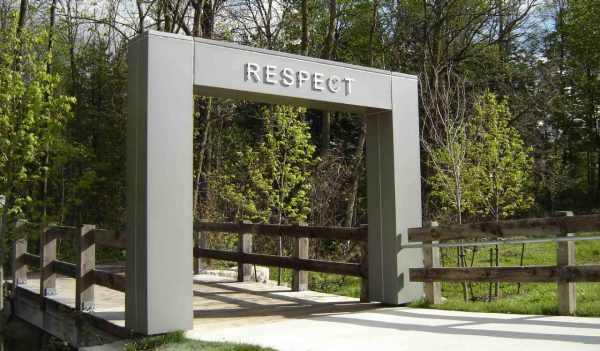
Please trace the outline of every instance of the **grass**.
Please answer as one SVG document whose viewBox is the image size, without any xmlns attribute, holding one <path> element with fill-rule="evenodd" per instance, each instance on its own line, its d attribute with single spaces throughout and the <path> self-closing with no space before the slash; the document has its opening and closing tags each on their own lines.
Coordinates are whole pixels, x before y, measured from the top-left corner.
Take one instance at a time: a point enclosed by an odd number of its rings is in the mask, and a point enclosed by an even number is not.
<svg viewBox="0 0 600 351">
<path fill-rule="evenodd" d="M 187 339 L 182 332 L 176 332 L 161 335 L 137 339 L 127 344 L 121 351 L 195 351 L 199 350 L 206 351 L 275 351 L 274 349 L 261 347 L 255 345 L 215 342 L 209 342 Z"/>
<path fill-rule="evenodd" d="M 557 292 L 556 283 L 522 283 L 519 290 L 517 283 L 499 283 L 499 297 L 493 297 L 491 302 L 487 302 L 489 285 L 484 283 L 471 284 L 470 289 L 474 290 L 470 301 L 463 301 L 462 284 L 442 283 L 442 294 L 446 301 L 440 305 L 430 306 L 423 300 L 415 301 L 409 306 L 416 307 L 466 311 L 530 314 L 556 315 L 558 311 Z M 341 295 L 358 298 L 360 294 L 360 278 L 309 272 L 309 289 L 326 293 Z M 600 283 L 577 283 L 577 303 L 576 316 L 593 316 L 600 317 Z M 556 264 L 556 243 L 530 243 L 525 245 L 523 261 L 523 266 L 550 265 Z M 592 241 L 579 241 L 575 243 L 577 264 L 600 264 L 600 240 Z M 521 250 L 521 245 L 500 245 L 500 266 L 520 266 Z M 494 246 L 483 246 L 476 249 L 466 248 L 467 264 L 476 267 L 489 266 L 489 249 Z M 443 248 L 442 253 L 442 266 L 447 267 L 456 267 L 456 248 Z M 291 282 L 291 270 L 282 268 L 282 284 L 289 286 Z M 277 268 L 270 267 L 270 280 L 277 280 Z M 596 235 L 599 233 L 589 233 L 589 235 Z"/>
<path fill-rule="evenodd" d="M 357 298 L 360 298 L 360 277 L 345 276 L 315 272 L 309 272 L 309 290 Z M 282 285 L 287 286 L 291 286 L 292 269 L 282 269 Z M 273 281 L 277 281 L 277 267 L 269 267 L 269 279 Z"/>
<path fill-rule="evenodd" d="M 472 284 L 469 288 L 473 293 L 470 301 L 464 302 L 462 284 L 442 283 L 442 296 L 447 299 L 444 303 L 434 306 L 430 306 L 422 300 L 415 302 L 410 306 L 417 307 L 467 311 L 554 315 L 558 313 L 557 290 L 556 283 L 522 283 L 519 291 L 517 283 L 499 283 L 499 297 L 493 297 L 492 302 L 487 302 L 489 290 L 489 284 L 483 283 Z M 576 316 L 600 316 L 600 283 L 577 283 L 577 303 Z M 525 245 L 523 266 L 550 265 L 556 264 L 556 243 L 531 243 Z M 578 264 L 600 264 L 600 241 L 580 241 L 575 243 L 576 251 L 576 260 Z M 520 266 L 521 245 L 505 245 L 500 247 L 500 266 Z M 467 262 L 469 266 L 473 259 L 473 266 L 489 266 L 490 249 L 494 246 L 486 246 L 474 252 L 472 248 L 467 249 Z M 442 249 L 443 266 L 449 267 L 456 266 L 456 249 Z"/>
</svg>

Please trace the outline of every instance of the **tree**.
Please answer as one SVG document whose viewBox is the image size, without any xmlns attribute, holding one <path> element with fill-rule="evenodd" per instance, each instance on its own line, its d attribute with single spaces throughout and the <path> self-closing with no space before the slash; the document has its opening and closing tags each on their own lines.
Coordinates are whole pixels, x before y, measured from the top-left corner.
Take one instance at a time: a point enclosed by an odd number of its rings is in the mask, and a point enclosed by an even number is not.
<svg viewBox="0 0 600 351">
<path fill-rule="evenodd" d="M 40 177 L 43 171 L 42 160 L 46 147 L 52 145 L 60 136 L 63 124 L 70 114 L 70 108 L 75 99 L 55 93 L 59 80 L 58 76 L 47 73 L 49 57 L 39 54 L 39 48 L 48 42 L 45 32 L 36 33 L 25 27 L 13 16 L 9 24 L 0 34 L 0 192 L 5 198 L 5 203 L 2 208 L 0 232 L 0 280 L 3 286 L 2 268 L 5 256 L 7 225 L 31 199 L 27 196 L 26 187 L 33 181 Z M 0 296 L 0 302 L 4 297 Z"/>
<path fill-rule="evenodd" d="M 310 210 L 308 199 L 308 191 L 310 187 L 308 180 L 316 160 L 314 156 L 315 147 L 311 144 L 307 125 L 301 118 L 305 109 L 282 106 L 260 106 L 258 113 L 262 126 L 262 132 L 254 144 L 239 145 L 235 153 L 240 161 L 233 167 L 240 167 L 234 173 L 230 166 L 220 170 L 221 178 L 225 180 L 223 186 L 225 198 L 236 203 L 238 218 L 280 224 L 306 221 L 306 217 Z M 237 179 L 230 175 L 244 171 L 245 176 Z M 238 145 L 242 139 L 236 137 Z"/>
<path fill-rule="evenodd" d="M 600 22 L 600 7 L 597 1 L 589 0 L 572 0 L 568 5 L 564 20 L 564 25 L 562 29 L 564 37 L 564 46 L 566 54 L 566 78 L 568 85 L 566 86 L 570 110 L 569 116 L 572 121 L 579 124 L 580 130 L 574 132 L 580 135 L 582 151 L 586 153 L 587 163 L 588 193 L 595 193 L 595 205 L 600 204 L 600 133 L 597 122 L 600 117 L 600 50 L 597 44 L 597 39 L 600 34 L 600 30 L 597 25 L 590 24 Z M 593 156 L 596 152 L 595 161 Z"/>
<path fill-rule="evenodd" d="M 468 153 L 474 165 L 471 169 L 478 192 L 473 195 L 473 201 L 476 207 L 476 211 L 480 216 L 497 221 L 510 218 L 519 211 L 530 208 L 533 203 L 531 195 L 527 192 L 530 179 L 532 165 L 531 148 L 527 148 L 516 129 L 509 124 L 511 120 L 511 114 L 508 108 L 508 100 L 498 102 L 494 94 L 489 92 L 479 97 L 479 101 L 474 106 L 476 112 L 469 126 L 469 132 L 474 141 L 468 145 Z"/>
<path fill-rule="evenodd" d="M 310 143 L 309 127 L 301 118 L 306 110 L 285 106 L 260 106 L 258 113 L 262 126 L 262 133 L 253 145 L 240 145 L 235 153 L 239 160 L 221 169 L 221 175 L 217 178 L 223 183 L 216 188 L 221 189 L 221 195 L 237 209 L 238 218 L 277 224 L 286 224 L 306 221 L 307 215 L 310 211 L 308 193 L 310 186 L 309 182 L 311 171 L 317 160 L 313 155 L 316 148 Z M 279 236 L 277 246 L 278 255 L 283 255 L 282 238 Z M 281 284 L 281 268 L 278 268 L 278 284 Z M 244 139 L 237 137 L 238 144 Z M 246 176 L 239 177 L 245 170 Z"/>
<path fill-rule="evenodd" d="M 423 148 L 427 155 L 427 163 L 432 172 L 427 179 L 427 183 L 431 188 L 431 196 L 438 201 L 445 213 L 453 212 L 454 223 L 462 224 L 464 213 L 471 213 L 473 209 L 472 196 L 468 196 L 472 182 L 470 169 L 472 165 L 467 149 L 470 140 L 467 134 L 468 123 L 464 82 L 449 75 L 434 78 L 435 86 L 426 85 L 421 88 L 422 102 L 430 108 L 424 110 L 424 130 L 428 130 L 428 138 L 422 137 Z M 431 79 L 424 79 L 423 83 L 428 83 Z M 435 90 L 435 94 L 430 91 Z"/>
<path fill-rule="evenodd" d="M 517 130 L 509 125 L 511 116 L 506 99 L 499 103 L 494 94 L 489 92 L 479 97 L 479 101 L 474 106 L 476 113 L 469 128 L 474 142 L 469 144 L 468 152 L 473 164 L 470 171 L 475 179 L 473 189 L 476 189 L 473 200 L 476 205 L 477 212 L 485 218 L 490 218 L 496 221 L 509 218 L 519 211 L 532 207 L 533 199 L 527 191 L 532 165 L 531 148 L 526 148 Z M 499 245 L 495 245 L 495 264 L 499 266 Z M 499 295 L 499 284 L 495 282 L 495 297 Z"/>
<path fill-rule="evenodd" d="M 464 83 L 460 78 L 434 71 L 436 75 L 433 79 L 426 78 L 422 80 L 425 85 L 420 90 L 423 104 L 428 107 L 424 109 L 424 122 L 423 133 L 427 131 L 428 137 L 421 136 L 421 142 L 426 155 L 427 165 L 431 172 L 427 179 L 431 197 L 441 205 L 441 213 L 451 214 L 456 223 L 461 224 L 463 220 L 463 214 L 472 212 L 473 208 L 472 196 L 473 192 L 472 163 L 468 156 L 467 148 L 470 140 L 467 131 L 468 121 L 467 116 L 465 88 Z M 466 267 L 464 248 L 460 246 L 457 251 L 457 258 L 458 266 Z M 467 284 L 462 283 L 464 300 L 468 301 Z M 433 82 L 433 86 L 428 83 Z"/>
</svg>

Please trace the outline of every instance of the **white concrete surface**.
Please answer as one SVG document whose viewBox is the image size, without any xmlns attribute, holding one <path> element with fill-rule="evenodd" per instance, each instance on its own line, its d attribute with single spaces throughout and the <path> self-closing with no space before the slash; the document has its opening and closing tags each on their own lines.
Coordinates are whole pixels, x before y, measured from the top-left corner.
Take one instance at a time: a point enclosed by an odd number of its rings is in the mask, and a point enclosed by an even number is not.
<svg viewBox="0 0 600 351">
<path fill-rule="evenodd" d="M 476 349 L 488 351 L 508 351 L 512 350 L 535 351 L 600 351 L 600 318 L 541 316 L 475 313 L 394 307 L 392 308 L 379 308 L 362 312 L 322 315 L 304 319 L 290 319 L 248 326 L 234 327 L 209 330 L 197 327 L 188 333 L 188 337 L 209 341 L 241 342 L 267 346 L 283 351 L 316 350 L 405 350 L 418 351 L 422 350 L 461 351 Z"/>
<path fill-rule="evenodd" d="M 367 122 L 367 159 L 369 294 L 371 300 L 394 305 L 409 303 L 421 297 L 423 290 L 422 283 L 409 281 L 408 268 L 422 266 L 422 250 L 404 250 L 400 245 L 407 242 L 409 228 L 422 226 L 421 204 L 418 98 L 418 77 L 208 40 L 152 31 L 148 31 L 131 40 L 128 47 L 127 194 L 127 286 L 125 319 L 127 327 L 146 335 L 189 329 L 193 327 L 192 288 L 188 269 L 193 259 L 191 250 L 193 227 L 192 201 L 193 161 L 193 93 L 263 102 L 351 112 L 362 114 Z"/>
</svg>

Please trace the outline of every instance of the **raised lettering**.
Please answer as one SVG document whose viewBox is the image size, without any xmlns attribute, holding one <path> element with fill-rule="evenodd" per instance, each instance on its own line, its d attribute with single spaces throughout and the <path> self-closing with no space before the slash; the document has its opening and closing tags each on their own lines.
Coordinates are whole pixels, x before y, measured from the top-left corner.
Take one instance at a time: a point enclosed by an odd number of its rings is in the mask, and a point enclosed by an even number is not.
<svg viewBox="0 0 600 351">
<path fill-rule="evenodd" d="M 276 83 L 275 78 L 276 75 L 275 71 L 277 67 L 275 66 L 270 65 L 266 65 L 264 68 L 264 74 L 263 78 L 265 83 L 270 84 L 274 84 Z"/>
<path fill-rule="evenodd" d="M 345 95 L 350 95 L 352 90 L 351 89 L 351 83 L 355 80 L 352 78 L 344 78 L 343 80 L 345 84 Z"/>
<path fill-rule="evenodd" d="M 312 76 L 312 89 L 316 91 L 320 91 L 324 90 L 324 87 L 321 85 L 324 83 L 323 78 L 323 74 L 319 73 L 314 73 Z"/>
<path fill-rule="evenodd" d="M 339 86 L 340 78 L 337 76 L 334 75 L 327 79 L 327 89 L 333 93 L 337 93 L 341 87 Z"/>
<path fill-rule="evenodd" d="M 284 68 L 280 73 L 282 79 L 280 80 L 281 85 L 286 86 L 290 86 L 294 84 L 294 72 L 293 70 L 289 68 Z"/>
<path fill-rule="evenodd" d="M 310 76 L 308 72 L 301 70 L 300 69 L 297 73 L 297 86 L 298 88 L 302 87 L 303 83 L 307 81 L 309 81 L 308 80 Z"/>
<path fill-rule="evenodd" d="M 245 64 L 245 81 L 252 80 L 255 82 L 259 82 L 261 81 L 259 75 L 260 67 L 258 64 L 249 62 Z"/>
<path fill-rule="evenodd" d="M 284 87 L 288 87 L 294 85 L 298 88 L 302 88 L 306 83 L 310 84 L 310 89 L 317 92 L 327 90 L 331 93 L 335 94 L 344 88 L 346 97 L 352 93 L 352 85 L 355 79 L 346 77 L 342 78 L 337 75 L 332 75 L 327 77 L 322 73 L 310 73 L 304 70 L 295 71 L 294 69 L 285 67 L 280 69 L 276 66 L 272 65 L 268 65 L 262 66 L 259 64 L 251 62 L 247 62 L 244 67 L 244 74 L 245 81 L 252 81 L 256 83 L 261 83 L 273 85 L 278 84 Z"/>
</svg>

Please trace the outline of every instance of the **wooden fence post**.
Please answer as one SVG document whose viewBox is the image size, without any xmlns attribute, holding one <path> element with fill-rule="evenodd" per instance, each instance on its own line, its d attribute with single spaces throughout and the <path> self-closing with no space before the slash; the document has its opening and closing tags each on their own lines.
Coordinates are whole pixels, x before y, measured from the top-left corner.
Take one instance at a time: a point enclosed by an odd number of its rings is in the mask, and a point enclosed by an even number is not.
<svg viewBox="0 0 600 351">
<path fill-rule="evenodd" d="M 76 262 L 76 309 L 78 312 L 87 311 L 92 311 L 94 308 L 94 282 L 95 256 L 94 225 L 81 225 L 80 230 Z"/>
<path fill-rule="evenodd" d="M 201 269 L 201 258 L 193 257 L 193 271 L 194 275 L 200 274 Z M 201 237 L 201 233 L 194 230 L 193 235 L 193 242 L 194 248 L 201 248 L 200 241 Z"/>
<path fill-rule="evenodd" d="M 40 296 L 55 295 L 56 293 L 56 273 L 55 275 L 53 264 L 56 259 L 57 240 L 51 229 L 47 227 L 42 227 L 40 238 Z"/>
<path fill-rule="evenodd" d="M 293 250 L 292 257 L 299 259 L 308 259 L 309 243 L 309 237 L 294 237 L 293 242 Z M 294 270 L 292 272 L 292 291 L 298 292 L 308 290 L 308 271 Z M 306 227 L 309 225 L 306 223 L 299 223 L 295 224 L 299 227 L 298 231 L 302 231 L 302 227 Z"/>
<path fill-rule="evenodd" d="M 208 247 L 209 237 L 209 233 L 201 231 L 202 232 L 194 232 L 194 247 L 205 249 L 209 248 Z M 194 274 L 200 274 L 201 271 L 209 266 L 209 260 L 205 258 L 198 258 L 194 257 L 193 264 Z M 200 219 L 199 222 L 207 222 L 207 219 Z"/>
<path fill-rule="evenodd" d="M 252 234 L 242 233 L 238 233 L 238 253 L 252 253 Z M 238 263 L 238 282 L 248 282 L 252 281 L 252 265 L 239 260 Z M 239 223 L 244 224 L 251 224 L 252 222 L 248 220 L 244 220 Z"/>
<path fill-rule="evenodd" d="M 432 304 L 437 304 L 441 303 L 442 299 L 441 292 L 441 282 L 424 282 L 424 288 L 425 296 L 427 303 Z M 440 268 L 440 251 L 439 247 L 427 247 L 423 249 L 423 259 L 425 268 Z M 423 227 L 437 227 L 439 222 L 433 221 L 431 222 L 426 222 Z M 434 244 L 438 243 L 438 241 L 424 241 L 423 244 Z"/>
<path fill-rule="evenodd" d="M 576 284 L 568 282 L 558 282 L 558 309 L 559 315 L 571 315 L 575 313 L 576 307 Z M 575 265 L 575 243 L 572 241 L 565 241 L 561 242 L 557 242 L 557 266 Z M 554 216 L 561 217 L 569 217 L 573 216 L 573 212 L 569 211 L 557 211 Z M 565 229 L 556 237 L 569 237 L 574 236 L 574 233 L 567 233 Z"/>
<path fill-rule="evenodd" d="M 12 248 L 12 256 L 13 258 L 12 267 L 13 285 L 15 290 L 17 285 L 27 284 L 27 267 L 25 263 L 24 256 L 27 251 L 27 240 L 23 238 L 15 240 L 14 244 Z M 19 227 L 25 224 L 26 222 L 21 220 L 17 220 L 15 227 Z"/>
<path fill-rule="evenodd" d="M 369 271 L 368 260 L 368 241 L 360 241 L 361 248 L 360 261 L 361 269 L 363 276 L 361 277 L 361 281 L 360 302 L 370 302 L 369 293 L 369 280 L 368 275 Z M 368 225 L 364 224 L 360 226 L 361 230 L 368 231 Z"/>
</svg>

